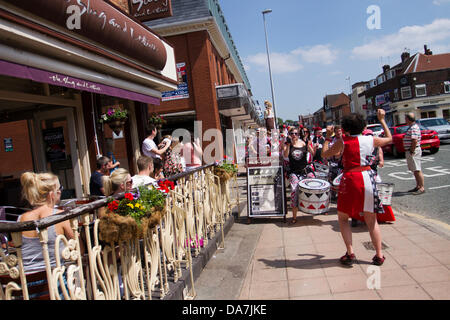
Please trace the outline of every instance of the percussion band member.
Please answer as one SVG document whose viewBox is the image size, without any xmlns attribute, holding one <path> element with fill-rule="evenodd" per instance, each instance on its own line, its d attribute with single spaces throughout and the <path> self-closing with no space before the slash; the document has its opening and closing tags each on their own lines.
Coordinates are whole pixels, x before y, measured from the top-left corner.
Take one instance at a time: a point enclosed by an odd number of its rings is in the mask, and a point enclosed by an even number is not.
<svg viewBox="0 0 450 320">
<path fill-rule="evenodd" d="M 330 157 L 343 152 L 342 157 L 344 172 L 339 188 L 337 208 L 338 210 L 338 219 L 342 237 L 345 243 L 347 250 L 346 254 L 340 258 L 340 262 L 345 265 L 351 266 L 356 260 L 352 244 L 352 232 L 349 223 L 349 218 L 365 221 L 368 227 L 372 242 L 376 250 L 376 254 L 372 260 L 375 265 L 382 265 L 385 260 L 382 251 L 381 233 L 377 220 L 377 214 L 385 213 L 380 200 L 376 186 L 375 175 L 367 159 L 371 157 L 374 148 L 384 146 L 392 142 L 392 136 L 385 121 L 385 112 L 382 108 L 377 111 L 378 119 L 384 130 L 386 137 L 381 137 L 363 136 L 362 133 L 366 126 L 366 122 L 361 115 L 354 113 L 344 116 L 341 123 L 345 135 L 342 140 L 338 140 L 330 149 L 329 145 L 334 128 L 331 126 L 327 127 L 327 134 L 322 153 L 323 157 Z"/>
</svg>

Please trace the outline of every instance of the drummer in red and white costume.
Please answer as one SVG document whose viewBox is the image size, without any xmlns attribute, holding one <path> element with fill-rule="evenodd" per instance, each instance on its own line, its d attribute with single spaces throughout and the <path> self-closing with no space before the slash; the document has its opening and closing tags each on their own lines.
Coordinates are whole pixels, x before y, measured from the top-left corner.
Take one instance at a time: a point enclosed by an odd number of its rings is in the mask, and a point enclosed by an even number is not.
<svg viewBox="0 0 450 320">
<path fill-rule="evenodd" d="M 340 228 L 347 250 L 346 254 L 340 259 L 341 263 L 348 265 L 352 265 L 356 260 L 352 245 L 352 234 L 350 226 L 348 222 L 349 218 L 366 221 L 372 241 L 377 253 L 372 260 L 375 265 L 382 265 L 385 259 L 382 253 L 381 244 L 381 235 L 376 215 L 384 212 L 376 187 L 375 174 L 370 167 L 369 163 L 374 148 L 384 146 L 392 142 L 392 137 L 385 121 L 385 110 L 379 109 L 377 113 L 378 118 L 385 132 L 385 137 L 381 137 L 363 136 L 362 133 L 366 126 L 366 122 L 362 116 L 354 113 L 343 117 L 341 124 L 345 135 L 342 140 L 335 142 L 332 147 L 329 147 L 334 128 L 331 126 L 327 128 L 327 137 L 322 151 L 323 157 L 330 157 L 338 154 L 343 151 L 342 159 L 344 168 L 344 173 L 339 188 L 337 209 Z"/>
</svg>

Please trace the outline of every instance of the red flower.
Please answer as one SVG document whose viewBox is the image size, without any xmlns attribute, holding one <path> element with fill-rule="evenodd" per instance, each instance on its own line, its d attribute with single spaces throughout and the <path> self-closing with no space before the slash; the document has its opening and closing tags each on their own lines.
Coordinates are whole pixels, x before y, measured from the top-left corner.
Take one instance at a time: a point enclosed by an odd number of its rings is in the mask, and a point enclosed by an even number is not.
<svg viewBox="0 0 450 320">
<path fill-rule="evenodd" d="M 115 200 L 109 203 L 108 204 L 108 209 L 113 212 L 117 210 L 119 205 L 119 203 Z"/>
<path fill-rule="evenodd" d="M 126 199 L 130 201 L 133 201 L 134 199 L 133 195 L 130 193 L 126 193 L 125 196 Z"/>
</svg>

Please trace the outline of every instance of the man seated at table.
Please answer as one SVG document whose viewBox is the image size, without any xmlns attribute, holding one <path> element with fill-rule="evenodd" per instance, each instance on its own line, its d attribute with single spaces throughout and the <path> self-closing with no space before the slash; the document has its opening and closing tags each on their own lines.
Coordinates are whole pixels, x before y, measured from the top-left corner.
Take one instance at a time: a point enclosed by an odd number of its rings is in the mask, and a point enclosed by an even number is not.
<svg viewBox="0 0 450 320">
<path fill-rule="evenodd" d="M 139 170 L 138 174 L 132 177 L 132 183 L 133 181 L 132 188 L 140 187 L 139 186 L 152 184 L 156 186 L 157 186 L 157 184 L 156 180 L 149 176 L 153 171 L 154 167 L 153 163 L 153 159 L 150 157 L 145 156 L 141 156 L 137 161 L 138 170 Z"/>
<path fill-rule="evenodd" d="M 109 165 L 111 161 L 108 157 L 103 156 L 99 158 L 98 157 L 96 164 L 97 170 L 92 173 L 89 186 L 90 186 L 90 193 L 91 195 L 100 196 L 105 196 L 104 192 L 102 178 L 105 175 L 109 175 Z"/>
</svg>

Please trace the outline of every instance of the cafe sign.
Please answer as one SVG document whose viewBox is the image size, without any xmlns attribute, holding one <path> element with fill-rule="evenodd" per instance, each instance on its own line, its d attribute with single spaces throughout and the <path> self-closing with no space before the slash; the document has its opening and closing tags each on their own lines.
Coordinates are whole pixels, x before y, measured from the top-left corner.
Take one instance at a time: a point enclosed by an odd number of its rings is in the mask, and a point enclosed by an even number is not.
<svg viewBox="0 0 450 320">
<path fill-rule="evenodd" d="M 102 0 L 32 0 L 34 1 L 4 0 L 17 7 L 65 28 L 69 31 L 98 43 L 109 49 L 111 49 L 152 67 L 158 70 L 163 70 L 167 61 L 167 52 L 163 42 L 146 27 L 132 19 L 120 10 Z M 68 28 L 68 22 L 73 14 L 77 14 L 80 17 L 75 29 Z M 143 4 L 151 2 L 148 0 L 142 0 Z M 152 0 L 160 4 L 161 1 Z"/>
<path fill-rule="evenodd" d="M 172 16 L 172 7 L 171 0 L 129 0 L 130 8 L 130 15 L 135 18 L 142 22 L 168 17 Z"/>
</svg>

